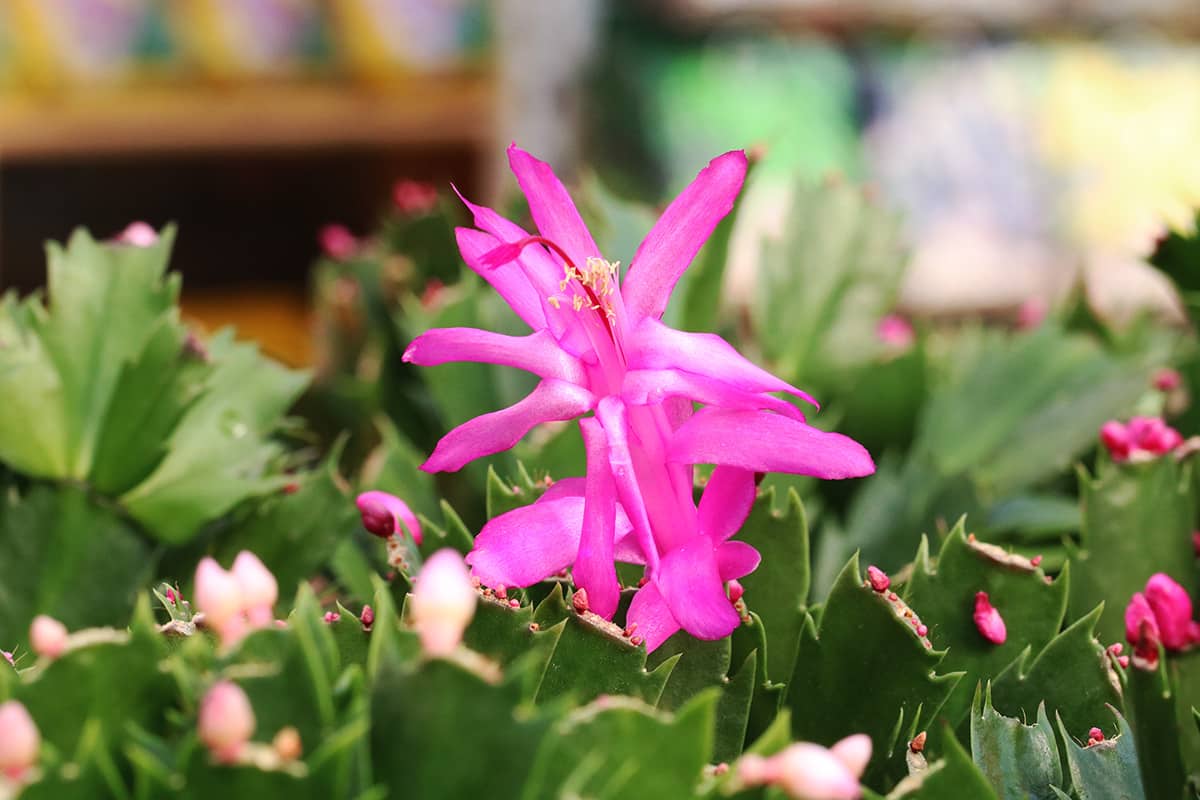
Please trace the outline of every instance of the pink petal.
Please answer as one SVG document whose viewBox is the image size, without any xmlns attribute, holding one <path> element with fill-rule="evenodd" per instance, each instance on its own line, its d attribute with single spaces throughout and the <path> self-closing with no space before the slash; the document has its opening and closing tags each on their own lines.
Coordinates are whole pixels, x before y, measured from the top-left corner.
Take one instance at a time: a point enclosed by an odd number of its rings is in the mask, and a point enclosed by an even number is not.
<svg viewBox="0 0 1200 800">
<path fill-rule="evenodd" d="M 1161 635 L 1161 641 L 1168 649 L 1180 650 L 1192 643 L 1188 628 L 1192 620 L 1192 602 L 1186 590 L 1178 583 L 1164 573 L 1156 573 L 1147 582 L 1144 593 L 1145 599 L 1152 611 Z"/>
<path fill-rule="evenodd" d="M 761 561 L 761 555 L 754 547 L 744 542 L 736 541 L 726 541 L 716 546 L 716 556 L 719 574 L 722 582 L 738 579 L 755 571 Z"/>
<path fill-rule="evenodd" d="M 698 532 L 709 536 L 715 541 L 723 541 L 734 535 L 740 528 L 749 514 L 756 497 L 757 489 L 754 472 L 727 466 L 716 466 L 704 490 L 698 507 Z"/>
<path fill-rule="evenodd" d="M 613 559 L 616 512 L 616 493 L 607 458 L 607 443 L 602 426 L 593 417 L 580 420 L 587 456 L 587 483 L 581 536 L 572 574 L 576 584 L 586 590 L 591 611 L 610 620 L 618 607 L 620 589 Z"/>
<path fill-rule="evenodd" d="M 496 248 L 500 243 L 490 235 L 468 228 L 456 228 L 456 238 L 461 254 L 467 266 L 487 281 L 501 296 L 519 317 L 535 330 L 547 328 L 547 321 L 543 308 L 543 300 L 517 263 L 511 263 L 492 268 L 484 265 L 482 261 L 485 255 Z"/>
<path fill-rule="evenodd" d="M 404 352 L 403 361 L 425 366 L 433 366 L 449 362 L 466 361 L 511 366 L 548 378 L 557 378 L 579 384 L 585 383 L 586 378 L 582 364 L 560 347 L 552 335 L 547 330 L 540 330 L 522 337 L 512 336 L 471 328 L 442 328 L 429 330 L 417 337 Z"/>
<path fill-rule="evenodd" d="M 621 290 L 631 319 L 643 316 L 658 318 L 662 316 L 676 283 L 717 225 L 730 211 L 742 186 L 747 167 L 747 156 L 741 151 L 732 151 L 714 159 L 666 209 L 637 250 Z"/>
<path fill-rule="evenodd" d="M 490 586 L 529 586 L 555 574 L 571 565 L 578 552 L 584 512 L 584 500 L 575 496 L 548 502 L 541 502 L 518 508 L 497 517 L 486 523 L 475 540 L 474 548 L 466 557 L 466 561 L 483 584 Z"/>
<path fill-rule="evenodd" d="M 622 384 L 622 395 L 627 402 L 633 405 L 659 404 L 668 398 L 681 396 L 700 403 L 728 408 L 736 408 L 752 410 L 769 409 L 803 421 L 803 414 L 796 406 L 768 394 L 742 390 L 713 377 L 672 369 L 635 369 L 627 372 Z"/>
<path fill-rule="evenodd" d="M 752 363 L 741 355 L 725 340 L 714 334 L 686 332 L 673 329 L 650 317 L 639 320 L 629 339 L 633 344 L 628 350 L 629 366 L 635 369 L 677 369 L 718 379 L 737 388 L 751 392 L 786 392 L 802 399 L 816 407 L 817 403 L 811 396 Z"/>
<path fill-rule="evenodd" d="M 614 396 L 608 396 L 601 399 L 596 410 L 596 417 L 604 428 L 608 442 L 608 459 L 620 501 L 630 519 L 638 547 L 645 556 L 652 575 L 657 572 L 658 565 L 658 553 L 645 504 L 633 465 L 633 459 L 628 440 L 628 427 L 624 404 Z M 655 490 L 665 490 L 663 486 Z"/>
<path fill-rule="evenodd" d="M 421 468 L 426 472 L 456 471 L 474 459 L 511 448 L 533 427 L 540 423 L 571 419 L 591 409 L 595 399 L 589 391 L 572 383 L 553 379 L 544 379 L 529 395 L 508 408 L 479 416 L 453 429 L 439 441 L 433 453 Z"/>
<path fill-rule="evenodd" d="M 705 409 L 693 416 L 676 431 L 669 449 L 669 459 L 690 464 L 705 463 L 724 464 L 758 472 L 777 471 L 833 479 L 860 477 L 874 472 L 874 464 L 868 452 L 857 442 L 841 434 L 825 432 L 784 416 L 768 412 Z"/>
<path fill-rule="evenodd" d="M 719 639 L 731 633 L 739 624 L 740 618 L 727 597 L 719 568 L 713 541 L 709 537 L 696 535 L 692 537 L 662 558 L 656 583 L 673 616 L 684 630 L 701 639 Z"/>
<path fill-rule="evenodd" d="M 567 497 L 585 498 L 586 494 L 587 480 L 583 478 L 574 477 L 556 480 L 536 502 L 546 502 Z M 618 541 L 632 532 L 632 525 L 620 502 L 616 503 L 615 537 Z M 643 563 L 638 560 L 631 563 Z"/>
<path fill-rule="evenodd" d="M 548 165 L 512 144 L 508 149 L 510 166 L 527 200 L 534 221 L 541 235 L 563 248 L 572 258 L 576 266 L 582 267 L 588 258 L 601 257 L 599 250 L 567 191 Z"/>
<path fill-rule="evenodd" d="M 644 639 L 648 652 L 652 652 L 681 628 L 675 619 L 655 584 L 647 582 L 634 596 L 627 614 L 627 623 L 631 626 L 636 625 L 635 633 Z"/>
</svg>

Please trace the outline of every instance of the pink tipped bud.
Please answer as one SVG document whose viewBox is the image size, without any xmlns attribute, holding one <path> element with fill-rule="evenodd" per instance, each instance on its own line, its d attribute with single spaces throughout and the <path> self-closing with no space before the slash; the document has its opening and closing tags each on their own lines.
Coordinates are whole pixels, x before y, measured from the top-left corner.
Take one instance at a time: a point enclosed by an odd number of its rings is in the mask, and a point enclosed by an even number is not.
<svg viewBox="0 0 1200 800">
<path fill-rule="evenodd" d="M 765 782 L 783 789 L 789 797 L 799 800 L 857 800 L 862 794 L 857 775 L 830 750 L 815 744 L 801 742 L 793 744 L 768 760 L 764 766 Z M 861 754 L 861 746 L 857 743 L 847 748 L 858 758 Z"/>
<path fill-rule="evenodd" d="M 1037 328 L 1046 318 L 1049 308 L 1045 299 L 1036 296 L 1027 298 L 1018 308 L 1016 319 L 1016 328 L 1027 331 Z"/>
<path fill-rule="evenodd" d="M 244 610 L 252 627 L 262 627 L 270 624 L 274 618 L 273 608 L 278 598 L 278 586 L 275 578 L 258 557 L 251 552 L 243 550 L 236 556 L 231 572 L 239 586 Z"/>
<path fill-rule="evenodd" d="M 362 610 L 360 617 L 360 622 L 365 628 L 369 628 L 373 625 L 375 618 L 375 614 L 372 607 L 369 605 L 365 605 Z"/>
<path fill-rule="evenodd" d="M 240 583 L 232 573 L 225 570 L 211 557 L 205 557 L 198 565 L 195 577 L 194 599 L 198 610 L 205 615 L 206 624 L 226 637 L 226 632 L 238 627 L 243 609 L 243 601 Z"/>
<path fill-rule="evenodd" d="M 39 731 L 24 705 L 17 701 L 11 700 L 0 704 L 0 773 L 15 781 L 21 781 L 29 769 L 37 763 L 41 742 Z"/>
<path fill-rule="evenodd" d="M 867 579 L 871 587 L 875 592 L 882 593 L 886 591 L 890 586 L 890 578 L 883 571 L 872 565 L 867 567 Z"/>
<path fill-rule="evenodd" d="M 398 211 L 403 214 L 412 216 L 429 213 L 436 205 L 438 197 L 437 189 L 431 184 L 412 180 L 402 179 L 394 184 L 392 193 L 393 201 Z"/>
<path fill-rule="evenodd" d="M 1104 732 L 1098 727 L 1091 727 L 1088 734 L 1089 743 L 1105 741 Z"/>
<path fill-rule="evenodd" d="M 1034 567 L 1039 567 L 1043 560 L 1043 556 L 1039 554 L 1030 559 L 1030 564 Z"/>
<path fill-rule="evenodd" d="M 1146 601 L 1152 611 L 1164 646 L 1171 650 L 1182 650 L 1194 642 L 1191 632 L 1192 614 L 1192 602 L 1186 590 L 1167 575 L 1163 573 L 1157 573 L 1150 578 L 1146 585 L 1144 595 Z"/>
<path fill-rule="evenodd" d="M 729 598 L 732 603 L 737 603 L 744 595 L 745 590 L 742 584 L 736 580 L 731 580 L 727 582 Z"/>
<path fill-rule="evenodd" d="M 30 629 L 30 645 L 34 652 L 43 657 L 50 659 L 55 659 L 62 655 L 67 646 L 68 632 L 65 626 L 57 620 L 46 615 L 38 615 L 32 622 Z"/>
<path fill-rule="evenodd" d="M 973 618 L 978 631 L 987 641 L 997 645 L 1004 644 L 1007 637 L 1006 626 L 998 610 L 993 607 L 986 592 L 981 591 L 976 594 Z"/>
<path fill-rule="evenodd" d="M 180 598 L 179 597 L 173 588 L 167 587 L 165 595 L 168 601 L 172 604 L 177 604 Z"/>
<path fill-rule="evenodd" d="M 909 321 L 898 315 L 892 314 L 886 316 L 879 321 L 876 330 L 878 340 L 890 348 L 899 349 L 906 349 L 912 345 L 915 339 L 914 329 Z"/>
<path fill-rule="evenodd" d="M 301 736 L 295 727 L 288 726 L 279 730 L 272 742 L 272 746 L 281 761 L 287 762 L 296 761 L 303 753 Z"/>
<path fill-rule="evenodd" d="M 1152 381 L 1153 387 L 1157 390 L 1165 393 L 1177 390 L 1182 384 L 1182 378 L 1179 372 L 1173 369 L 1168 368 L 1164 368 L 1157 371 L 1154 375 Z"/>
<path fill-rule="evenodd" d="M 158 240 L 158 234 L 154 228 L 144 221 L 135 221 L 130 224 L 114 238 L 117 243 L 137 247 L 148 247 L 154 245 Z"/>
<path fill-rule="evenodd" d="M 221 681 L 214 685 L 203 698 L 199 709 L 198 726 L 199 737 L 218 761 L 225 762 L 235 761 L 254 732 L 257 723 L 250 702 L 244 691 L 235 682 Z"/>
<path fill-rule="evenodd" d="M 422 542 L 422 531 L 418 519 L 405 502 L 390 494 L 380 491 L 371 491 L 358 495 L 356 503 L 362 517 L 363 526 L 368 532 L 385 539 L 395 534 L 407 532 L 418 545 Z"/>
<path fill-rule="evenodd" d="M 330 611 L 325 613 L 323 619 L 325 623 L 330 624 L 334 623 L 340 620 L 340 615 L 338 612 Z"/>
<path fill-rule="evenodd" d="M 354 256 L 358 248 L 358 242 L 356 238 L 345 226 L 337 224 L 330 224 L 321 228 L 318 235 L 318 239 L 321 247 L 326 256 L 336 260 L 347 260 Z"/>
<path fill-rule="evenodd" d="M 474 615 L 477 597 L 462 557 L 452 549 L 442 549 L 431 556 L 417 576 L 411 603 L 413 622 L 426 652 L 434 656 L 447 656 L 456 649 L 468 624 Z"/>
</svg>

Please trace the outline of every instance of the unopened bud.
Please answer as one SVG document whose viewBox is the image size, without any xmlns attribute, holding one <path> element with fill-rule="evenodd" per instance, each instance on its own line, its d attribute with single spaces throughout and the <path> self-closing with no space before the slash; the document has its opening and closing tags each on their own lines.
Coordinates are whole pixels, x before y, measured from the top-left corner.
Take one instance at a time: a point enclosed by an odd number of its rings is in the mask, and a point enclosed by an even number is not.
<svg viewBox="0 0 1200 800">
<path fill-rule="evenodd" d="M 303 751 L 301 737 L 296 728 L 291 726 L 286 726 L 278 731 L 272 742 L 273 748 L 280 759 L 285 762 L 290 762 L 299 759 Z"/>
<path fill-rule="evenodd" d="M 198 565 L 195 577 L 194 599 L 198 610 L 205 615 L 206 624 L 221 633 L 242 613 L 243 605 L 240 583 L 232 573 L 225 571 L 212 557 L 205 557 Z"/>
<path fill-rule="evenodd" d="M 321 247 L 326 256 L 336 260 L 347 260 L 354 256 L 358 248 L 358 242 L 356 238 L 344 225 L 336 224 L 330 224 L 322 227 L 317 235 Z"/>
<path fill-rule="evenodd" d="M 873 565 L 867 567 L 867 579 L 872 589 L 876 592 L 883 593 L 890 587 L 890 578 L 881 570 Z"/>
<path fill-rule="evenodd" d="M 270 624 L 274 617 L 273 608 L 278 598 L 278 586 L 275 578 L 256 555 L 249 551 L 242 550 L 235 559 L 231 572 L 236 579 L 241 593 L 243 607 L 252 627 L 262 627 Z"/>
<path fill-rule="evenodd" d="M 28 770 L 37 763 L 41 742 L 39 731 L 24 705 L 17 701 L 11 700 L 0 704 L 0 773 L 15 781 L 22 781 Z"/>
<path fill-rule="evenodd" d="M 152 226 L 143 221 L 136 221 L 131 223 L 114 238 L 117 243 L 136 247 L 148 247 L 154 245 L 158 239 L 158 233 Z"/>
<path fill-rule="evenodd" d="M 223 762 L 235 761 L 254 732 L 256 724 L 255 716 L 248 698 L 243 690 L 234 682 L 222 681 L 213 686 L 204 697 L 199 708 L 198 731 L 200 739 L 209 749 L 216 760 Z"/>
<path fill-rule="evenodd" d="M 369 628 L 374 624 L 375 616 L 373 609 L 370 605 L 365 605 L 362 610 L 360 617 L 360 621 L 365 628 Z"/>
<path fill-rule="evenodd" d="M 731 602 L 736 603 L 743 597 L 745 591 L 743 586 L 738 580 L 731 580 L 727 582 L 728 590 L 728 595 Z"/>
<path fill-rule="evenodd" d="M 356 504 L 361 514 L 364 528 L 371 533 L 385 539 L 393 535 L 407 531 L 415 543 L 419 544 L 423 541 L 420 522 L 405 502 L 390 494 L 380 491 L 371 491 L 357 495 Z"/>
<path fill-rule="evenodd" d="M 1158 573 L 1150 577 L 1145 587 L 1144 596 L 1152 611 L 1158 627 L 1163 645 L 1170 650 L 1182 650 L 1194 642 L 1192 627 L 1192 603 L 1187 591 L 1170 577 L 1163 573 Z"/>
<path fill-rule="evenodd" d="M 46 615 L 38 615 L 32 622 L 30 629 L 30 645 L 34 652 L 43 657 L 50 659 L 56 659 L 65 651 L 67 644 L 68 632 L 65 626 L 57 620 Z"/>
<path fill-rule="evenodd" d="M 1006 626 L 998 610 L 993 607 L 986 592 L 981 591 L 976 594 L 973 618 L 977 629 L 983 638 L 992 643 L 998 645 L 1004 644 L 1007 637 Z"/>
<path fill-rule="evenodd" d="M 416 579 L 411 605 L 413 622 L 425 651 L 432 656 L 447 656 L 459 646 L 463 633 L 474 614 L 477 596 L 462 558 L 455 550 L 443 549 L 435 553 L 426 561 Z"/>
<path fill-rule="evenodd" d="M 862 795 L 858 774 L 831 750 L 812 743 L 801 742 L 793 744 L 765 761 L 743 759 L 738 776 L 747 784 L 768 784 L 780 787 L 788 796 L 797 800 L 855 800 Z M 864 748 L 862 740 L 853 741 L 842 746 L 846 758 L 852 759 L 855 765 L 867 763 L 863 758 Z M 865 743 L 866 760 L 870 760 L 870 738 Z"/>
</svg>

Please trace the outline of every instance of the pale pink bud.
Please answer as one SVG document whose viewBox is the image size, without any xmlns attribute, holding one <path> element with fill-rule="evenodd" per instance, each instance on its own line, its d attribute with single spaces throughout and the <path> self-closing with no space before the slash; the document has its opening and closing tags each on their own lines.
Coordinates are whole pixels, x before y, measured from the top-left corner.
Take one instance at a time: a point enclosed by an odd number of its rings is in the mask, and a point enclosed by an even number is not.
<svg viewBox="0 0 1200 800">
<path fill-rule="evenodd" d="M 235 761 L 255 730 L 256 722 L 252 707 L 244 691 L 235 682 L 221 681 L 214 685 L 203 698 L 199 709 L 198 724 L 199 737 L 218 761 L 226 762 Z"/>
<path fill-rule="evenodd" d="M 987 641 L 997 645 L 1004 644 L 1007 636 L 1005 624 L 998 610 L 993 607 L 986 592 L 981 591 L 976 594 L 973 618 L 978 631 Z"/>
<path fill-rule="evenodd" d="M 867 579 L 872 589 L 876 592 L 881 593 L 887 590 L 890 586 L 890 578 L 882 570 L 872 565 L 867 567 Z"/>
<path fill-rule="evenodd" d="M 321 248 L 327 256 L 336 260 L 346 260 L 353 257 L 358 247 L 358 242 L 356 238 L 345 226 L 338 224 L 330 224 L 322 227 L 319 231 L 318 238 Z"/>
<path fill-rule="evenodd" d="M 416 579 L 411 605 L 413 622 L 426 652 L 435 656 L 447 656 L 457 648 L 464 632 L 475 611 L 477 596 L 461 555 L 450 549 L 441 549 L 426 561 Z"/>
<path fill-rule="evenodd" d="M 36 764 L 41 743 L 41 737 L 33 720 L 24 706 L 19 701 L 11 700 L 0 704 L 0 773 L 15 781 L 21 781 L 29 769 Z"/>
<path fill-rule="evenodd" d="M 232 573 L 225 571 L 212 557 L 205 557 L 198 565 L 195 577 L 194 598 L 197 609 L 205 615 L 206 623 L 225 638 L 225 630 L 234 626 L 235 621 L 239 619 L 243 610 L 243 603 L 240 583 Z"/>
<path fill-rule="evenodd" d="M 407 531 L 418 545 L 422 542 L 422 531 L 418 519 L 405 502 L 390 494 L 380 491 L 370 491 L 359 495 L 355 501 L 361 514 L 364 528 L 376 536 L 387 538 L 395 534 Z"/>
<path fill-rule="evenodd" d="M 12 652 L 8 651 L 4 651 L 0 650 L 0 655 L 11 665 L 15 668 L 15 660 Z"/>
<path fill-rule="evenodd" d="M 130 224 L 114 238 L 117 243 L 138 247 L 148 247 L 154 245 L 158 239 L 157 231 L 145 221 L 135 221 Z"/>
<path fill-rule="evenodd" d="M 1192 618 L 1192 602 L 1186 590 L 1167 575 L 1163 573 L 1157 573 L 1148 580 L 1144 593 L 1145 599 L 1152 611 L 1164 646 L 1171 650 L 1182 650 L 1194 642 L 1190 634 Z"/>
<path fill-rule="evenodd" d="M 856 777 L 861 777 L 871 757 L 872 751 L 872 741 L 869 735 L 863 734 L 855 734 L 838 741 L 830 748 L 830 752 Z"/>
<path fill-rule="evenodd" d="M 30 645 L 34 652 L 43 657 L 50 659 L 56 659 L 65 651 L 67 644 L 68 632 L 65 626 L 57 620 L 46 615 L 38 615 L 32 622 L 30 629 Z"/>
<path fill-rule="evenodd" d="M 1182 377 L 1178 371 L 1168 368 L 1162 368 L 1155 373 L 1152 380 L 1153 387 L 1159 391 L 1165 393 L 1173 391 L 1179 388 L 1182 384 Z"/>
<path fill-rule="evenodd" d="M 794 800 L 856 800 L 862 793 L 857 775 L 829 750 L 816 744 L 802 742 L 790 745 L 768 761 L 766 782 L 780 787 Z"/>
<path fill-rule="evenodd" d="M 250 623 L 254 627 L 262 627 L 271 623 L 274 618 L 273 608 L 278 598 L 278 585 L 273 575 L 253 552 L 242 550 L 235 559 L 231 572 L 236 579 L 241 593 L 242 602 Z"/>
<path fill-rule="evenodd" d="M 1017 311 L 1016 325 L 1019 330 L 1031 330 L 1041 325 L 1048 313 L 1048 304 L 1043 298 L 1035 296 L 1028 298 L 1022 302 Z"/>
<path fill-rule="evenodd" d="M 876 329 L 877 338 L 884 344 L 894 349 L 906 349 L 911 346 L 915 338 L 914 330 L 910 322 L 903 317 L 894 314 L 890 314 L 882 318 L 879 322 Z"/>
</svg>

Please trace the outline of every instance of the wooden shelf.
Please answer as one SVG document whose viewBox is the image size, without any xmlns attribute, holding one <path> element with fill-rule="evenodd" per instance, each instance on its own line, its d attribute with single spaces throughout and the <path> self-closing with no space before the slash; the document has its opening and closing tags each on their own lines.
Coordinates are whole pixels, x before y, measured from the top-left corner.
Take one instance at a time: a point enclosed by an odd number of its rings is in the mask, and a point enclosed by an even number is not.
<svg viewBox="0 0 1200 800">
<path fill-rule="evenodd" d="M 476 146 L 490 144 L 493 94 L 490 80 L 477 74 L 412 78 L 381 85 L 325 83 L 212 86 L 195 85 L 109 89 L 81 89 L 46 95 L 0 94 L 0 162 L 26 162 L 107 156 L 268 149 L 362 146 L 425 146 L 442 144 Z"/>
<path fill-rule="evenodd" d="M 304 289 L 293 290 L 266 286 L 243 286 L 220 290 L 210 289 L 184 290 L 181 299 L 182 313 L 184 320 L 198 325 L 206 335 L 228 325 L 235 326 L 239 339 L 256 341 L 263 352 L 293 367 L 307 367 L 313 362 L 313 315 Z"/>
</svg>

